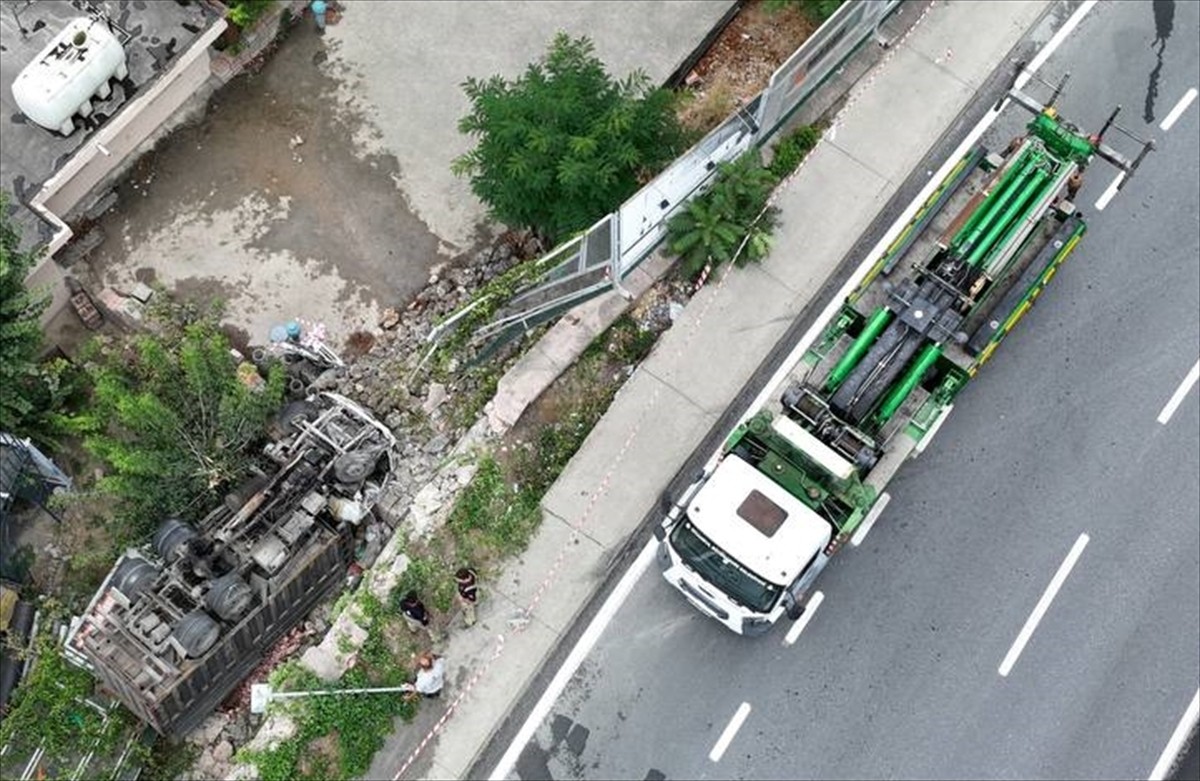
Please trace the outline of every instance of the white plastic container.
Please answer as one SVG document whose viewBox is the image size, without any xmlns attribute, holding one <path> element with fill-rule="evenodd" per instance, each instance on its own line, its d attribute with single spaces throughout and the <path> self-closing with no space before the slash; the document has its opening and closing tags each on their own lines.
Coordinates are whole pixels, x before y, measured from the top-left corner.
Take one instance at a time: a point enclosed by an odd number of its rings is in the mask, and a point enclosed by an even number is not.
<svg viewBox="0 0 1200 781">
<path fill-rule="evenodd" d="M 110 95 L 109 79 L 124 79 L 128 74 L 124 49 L 104 22 L 88 17 L 79 17 L 74 19 L 22 70 L 13 83 L 12 91 L 16 104 L 26 117 L 40 126 L 69 136 L 74 129 L 72 116 L 77 113 L 86 118 L 92 111 L 91 98 L 105 99 Z"/>
</svg>

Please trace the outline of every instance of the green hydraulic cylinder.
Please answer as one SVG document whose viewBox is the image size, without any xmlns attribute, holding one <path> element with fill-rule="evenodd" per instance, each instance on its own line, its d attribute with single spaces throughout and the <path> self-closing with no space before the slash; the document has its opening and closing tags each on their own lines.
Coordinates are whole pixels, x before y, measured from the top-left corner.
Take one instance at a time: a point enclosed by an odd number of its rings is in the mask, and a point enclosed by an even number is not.
<svg viewBox="0 0 1200 781">
<path fill-rule="evenodd" d="M 1021 215 L 1037 197 L 1043 193 L 1051 175 L 1045 168 L 1038 168 L 1013 201 L 980 242 L 972 249 L 965 262 L 969 266 L 973 266 L 990 253 L 997 239 L 1013 221 Z"/>
<path fill-rule="evenodd" d="M 839 387 L 892 319 L 893 313 L 886 307 L 880 307 L 870 318 L 859 335 L 831 371 L 826 380 L 824 387 L 825 391 L 832 392 Z"/>
<path fill-rule="evenodd" d="M 931 343 L 924 348 L 909 370 L 904 374 L 899 383 L 892 388 L 884 398 L 876 415 L 876 419 L 881 426 L 891 418 L 921 381 L 928 369 L 932 367 L 942 352 L 941 345 Z"/>
<path fill-rule="evenodd" d="M 1023 213 L 1021 219 L 1013 221 L 997 242 L 997 246 L 1002 248 L 1008 246 L 1015 236 L 1020 230 L 1030 212 L 1038 203 L 1042 201 L 1048 190 L 1052 190 L 1066 179 L 1070 172 L 1067 167 L 1074 171 L 1073 165 L 1059 169 L 1056 174 L 1050 176 L 1050 183 L 1039 192 L 1036 198 Z M 987 260 L 989 266 L 999 253 L 990 253 Z M 987 274 L 993 272 L 985 265 L 984 269 Z"/>
<path fill-rule="evenodd" d="M 961 253 L 968 251 L 987 227 L 992 218 L 999 212 L 1027 177 L 1033 165 L 1042 157 L 1031 148 L 1022 155 L 989 196 L 975 211 L 953 239 L 951 245 Z"/>
</svg>

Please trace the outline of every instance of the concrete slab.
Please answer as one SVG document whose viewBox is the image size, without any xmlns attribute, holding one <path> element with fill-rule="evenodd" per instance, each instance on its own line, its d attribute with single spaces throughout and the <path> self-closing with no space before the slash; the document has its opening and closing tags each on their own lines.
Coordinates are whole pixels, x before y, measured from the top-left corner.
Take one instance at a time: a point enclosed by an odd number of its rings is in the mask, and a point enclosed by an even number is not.
<svg viewBox="0 0 1200 781">
<path fill-rule="evenodd" d="M 592 341 L 629 308 L 631 302 L 614 291 L 596 297 L 575 308 L 552 326 L 547 332 L 500 380 L 488 412 L 489 422 L 494 432 L 502 432 L 514 425 L 524 411 Z M 673 265 L 674 259 L 661 252 L 656 252 L 628 275 L 622 286 L 635 298 L 652 286 Z"/>
<path fill-rule="evenodd" d="M 556 31 L 592 38 L 596 53 L 613 75 L 622 78 L 636 68 L 643 68 L 655 83 L 663 83 L 733 4 L 722 0 L 674 0 L 670 2 L 545 0 L 501 3 L 445 2 L 370 3 L 350 0 L 339 24 L 329 28 L 326 38 L 332 50 L 326 68 L 347 83 L 342 98 L 347 111 L 365 113 L 374 125 L 353 139 L 362 152 L 388 152 L 399 160 L 398 181 L 415 213 L 444 241 L 460 250 L 470 244 L 484 223 L 484 209 L 465 183 L 450 172 L 450 162 L 474 144 L 455 128 L 470 106 L 460 86 L 467 78 L 515 77 L 543 53 Z"/>
<path fill-rule="evenodd" d="M 305 257 L 289 249 L 267 248 L 260 239 L 294 220 L 291 196 L 252 192 L 226 208 L 199 209 L 192 203 L 163 206 L 159 224 L 137 237 L 127 233 L 120 238 L 121 247 L 105 248 L 103 256 L 120 254 L 122 260 L 107 267 L 106 279 L 117 288 L 127 289 L 149 274 L 171 289 L 210 291 L 227 301 L 227 319 L 244 329 L 255 344 L 264 342 L 272 326 L 296 318 L 314 327 L 323 326 L 337 347 L 354 330 L 374 331 L 380 312 L 378 300 L 365 285 L 343 277 L 338 267 L 325 258 Z"/>
<path fill-rule="evenodd" d="M 906 45 L 896 48 L 891 66 L 878 71 L 873 83 L 859 86 L 851 97 L 852 101 L 833 130 L 832 143 L 897 187 L 911 169 L 913 158 L 897 153 L 897 145 L 917 144 L 921 146 L 916 158 L 925 152 L 937 136 L 953 119 L 975 91 L 961 80 Z M 875 122 L 852 121 L 855 116 L 885 118 L 889 126 L 903 130 L 889 136 L 886 142 L 881 139 Z M 897 94 L 906 94 L 905 101 L 895 100 Z"/>
<path fill-rule="evenodd" d="M 498 382 L 496 393 L 489 405 L 488 416 L 493 431 L 498 432 L 504 431 L 513 426 L 527 406 L 535 399 L 557 378 L 564 368 L 549 357 L 539 346 L 535 345 L 523 355 Z"/>
<path fill-rule="evenodd" d="M 560 634 L 567 629 L 588 597 L 605 576 L 607 557 L 605 549 L 583 531 L 576 532 L 568 522 L 550 513 L 545 513 L 543 521 L 529 546 L 515 561 L 507 564 L 500 579 L 491 586 L 492 590 L 500 593 L 524 610 L 538 600 L 530 617 Z"/>
<path fill-rule="evenodd" d="M 968 40 L 956 41 L 927 34 L 919 28 L 905 45 L 974 89 L 978 89 L 990 71 L 1039 17 L 1046 7 L 1045 0 L 969 0 L 949 0 L 940 4 L 938 12 L 949 24 L 961 24 L 963 28 L 976 27 L 990 31 L 987 36 L 973 36 Z"/>
<path fill-rule="evenodd" d="M 622 545 L 653 503 L 658 492 L 715 421 L 717 414 L 701 410 L 683 395 L 642 367 L 635 372 L 542 502 L 545 511 L 579 526 L 583 532 L 606 548 Z M 592 494 L 600 492 L 593 505 Z"/>
<path fill-rule="evenodd" d="M 550 329 L 545 338 L 539 340 L 538 345 L 551 360 L 564 368 L 571 365 L 588 345 L 614 321 L 627 307 L 627 302 L 614 292 L 591 299 L 566 314 Z"/>
<path fill-rule="evenodd" d="M 808 157 L 802 170 L 778 195 L 776 203 L 783 215 L 777 231 L 772 251 L 761 265 L 764 272 L 790 290 L 799 291 L 793 309 L 799 310 L 829 275 L 853 242 L 894 189 L 891 184 L 834 144 L 822 142 Z M 832 214 L 848 222 L 848 230 L 827 230 Z"/>
<path fill-rule="evenodd" d="M 798 292 L 755 264 L 733 271 L 722 283 L 710 281 L 708 287 L 693 297 L 672 329 L 666 332 L 642 369 L 658 378 L 705 412 L 719 414 L 749 377 L 767 351 L 783 333 L 796 313 L 790 307 Z M 680 360 L 683 355 L 694 354 L 698 349 L 710 356 L 720 356 L 720 364 L 707 360 Z"/>
</svg>

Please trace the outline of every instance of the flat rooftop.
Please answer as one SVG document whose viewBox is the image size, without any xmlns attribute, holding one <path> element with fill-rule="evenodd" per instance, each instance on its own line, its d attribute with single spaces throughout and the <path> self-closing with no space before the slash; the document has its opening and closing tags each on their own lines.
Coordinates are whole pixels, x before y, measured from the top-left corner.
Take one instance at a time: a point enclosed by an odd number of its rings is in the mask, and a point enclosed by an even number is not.
<svg viewBox="0 0 1200 781">
<path fill-rule="evenodd" d="M 53 235 L 52 227 L 24 206 L 100 126 L 117 114 L 134 96 L 172 66 L 174 59 L 220 17 L 201 0 L 3 0 L 0 4 L 0 120 L 0 186 L 10 194 L 15 221 L 23 228 L 22 247 L 44 245 Z M 129 76 L 121 82 L 112 81 L 113 90 L 108 100 L 93 99 L 93 112 L 87 119 L 75 116 L 76 131 L 66 137 L 28 121 L 14 103 L 11 86 L 19 74 L 72 18 L 90 15 L 105 19 L 125 50 Z"/>
</svg>

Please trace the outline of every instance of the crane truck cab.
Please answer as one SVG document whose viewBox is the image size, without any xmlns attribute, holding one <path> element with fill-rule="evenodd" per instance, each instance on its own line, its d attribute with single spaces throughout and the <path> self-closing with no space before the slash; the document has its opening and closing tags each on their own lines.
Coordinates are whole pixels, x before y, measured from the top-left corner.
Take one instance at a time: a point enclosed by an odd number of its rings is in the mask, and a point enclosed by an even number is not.
<svg viewBox="0 0 1200 781">
<path fill-rule="evenodd" d="M 838 546 L 845 521 L 862 514 L 842 503 L 834 494 L 856 485 L 854 466 L 785 416 L 773 417 L 763 414 L 736 429 L 714 467 L 686 490 L 679 502 L 667 502 L 665 522 L 655 530 L 660 542 L 658 556 L 664 577 L 696 607 L 741 635 L 764 634 L 783 614 L 796 619 L 803 611 L 803 596 Z"/>
</svg>

